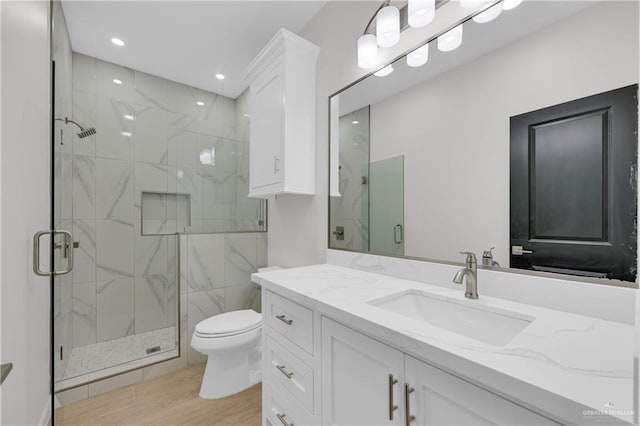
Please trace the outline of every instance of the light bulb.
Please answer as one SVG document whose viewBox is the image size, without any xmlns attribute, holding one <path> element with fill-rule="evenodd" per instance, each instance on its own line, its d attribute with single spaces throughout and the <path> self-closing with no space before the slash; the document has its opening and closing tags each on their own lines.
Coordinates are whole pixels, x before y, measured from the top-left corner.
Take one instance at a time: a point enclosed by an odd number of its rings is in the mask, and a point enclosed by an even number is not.
<svg viewBox="0 0 640 426">
<path fill-rule="evenodd" d="M 385 6 L 376 14 L 376 34 L 377 44 L 382 47 L 391 47 L 397 44 L 400 38 L 400 18 L 399 9 L 394 6 Z"/>
<path fill-rule="evenodd" d="M 417 28 L 426 26 L 434 20 L 435 16 L 435 0 L 409 0 L 408 5 L 408 24 L 412 27 Z"/>
<path fill-rule="evenodd" d="M 427 63 L 428 59 L 429 47 L 429 43 L 409 53 L 406 58 L 407 65 L 411 67 L 418 67 L 423 65 Z"/>
<path fill-rule="evenodd" d="M 504 0 L 503 3 L 503 10 L 510 10 L 515 8 L 521 4 L 522 0 Z"/>
<path fill-rule="evenodd" d="M 393 68 L 391 64 L 385 67 L 374 73 L 375 76 L 380 77 L 384 77 L 392 73 L 393 72 Z"/>
<path fill-rule="evenodd" d="M 115 45 L 119 47 L 121 47 L 125 45 L 124 41 L 118 38 L 111 38 L 111 42 Z"/>
<path fill-rule="evenodd" d="M 365 34 L 359 38 L 357 43 L 358 55 L 358 66 L 363 69 L 369 69 L 375 67 L 377 63 L 377 51 L 378 49 L 375 35 L 370 34 Z"/>
<path fill-rule="evenodd" d="M 462 42 L 463 30 L 463 25 L 461 24 L 438 37 L 437 45 L 439 50 L 444 52 L 448 52 L 454 50 L 460 46 Z"/>
<path fill-rule="evenodd" d="M 478 23 L 486 23 L 491 21 L 495 19 L 502 13 L 503 7 L 503 3 L 498 3 L 477 15 L 473 17 L 473 20 Z"/>
</svg>

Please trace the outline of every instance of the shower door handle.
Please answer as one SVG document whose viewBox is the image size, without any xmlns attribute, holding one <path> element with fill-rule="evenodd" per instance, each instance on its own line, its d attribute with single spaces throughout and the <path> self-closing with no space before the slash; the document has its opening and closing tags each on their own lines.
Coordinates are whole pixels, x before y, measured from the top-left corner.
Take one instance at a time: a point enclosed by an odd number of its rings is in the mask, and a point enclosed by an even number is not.
<svg viewBox="0 0 640 426">
<path fill-rule="evenodd" d="M 394 226 L 393 234 L 394 238 L 394 243 L 397 244 L 402 244 L 403 242 L 403 226 L 400 224 L 398 224 Z"/>
<path fill-rule="evenodd" d="M 64 237 L 63 246 L 73 247 L 74 242 L 72 234 L 68 231 L 64 230 L 46 230 L 36 232 L 33 237 L 33 270 L 36 275 L 41 276 L 53 276 L 66 274 L 72 271 L 74 263 L 74 250 L 70 248 L 68 255 L 67 262 L 67 266 L 65 269 L 57 271 L 42 271 L 40 268 L 40 240 L 43 235 L 51 235 L 52 238 L 61 233 Z"/>
</svg>

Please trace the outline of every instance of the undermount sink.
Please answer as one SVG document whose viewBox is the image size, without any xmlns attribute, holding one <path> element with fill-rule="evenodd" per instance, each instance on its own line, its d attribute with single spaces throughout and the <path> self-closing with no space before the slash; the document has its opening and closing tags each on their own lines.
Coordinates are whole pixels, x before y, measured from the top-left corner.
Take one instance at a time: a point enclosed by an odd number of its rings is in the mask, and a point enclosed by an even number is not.
<svg viewBox="0 0 640 426">
<path fill-rule="evenodd" d="M 477 303 L 472 301 L 468 302 L 424 293 L 419 291 L 410 290 L 379 299 L 373 300 L 366 303 L 393 313 L 419 321 L 495 346 L 504 346 L 532 322 L 536 318 L 513 312 L 481 305 L 471 306 Z"/>
</svg>

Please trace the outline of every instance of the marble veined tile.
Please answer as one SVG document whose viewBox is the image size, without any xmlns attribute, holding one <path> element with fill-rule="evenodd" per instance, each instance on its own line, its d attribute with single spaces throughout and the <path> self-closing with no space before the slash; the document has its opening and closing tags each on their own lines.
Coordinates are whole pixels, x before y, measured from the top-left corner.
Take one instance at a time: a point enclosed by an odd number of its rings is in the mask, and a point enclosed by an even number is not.
<svg viewBox="0 0 640 426">
<path fill-rule="evenodd" d="M 255 233 L 237 233 L 226 235 L 226 286 L 239 285 L 251 283 L 250 275 L 257 270 L 257 238 Z"/>
<path fill-rule="evenodd" d="M 96 120 L 96 104 L 97 100 L 95 94 L 85 92 L 78 90 L 73 90 L 73 119 L 79 122 L 84 128 L 97 127 Z M 96 135 L 87 136 L 81 139 L 76 136 L 77 128 L 76 131 L 70 133 L 70 137 L 65 138 L 72 140 L 73 151 L 74 155 L 80 155 L 95 156 L 96 144 Z"/>
<path fill-rule="evenodd" d="M 165 111 L 157 108 L 143 105 L 135 105 L 135 124 L 134 128 L 135 138 L 135 161 L 158 164 L 167 164 L 168 158 L 167 127 L 167 115 Z"/>
<path fill-rule="evenodd" d="M 74 283 L 95 282 L 96 278 L 96 223 L 95 219 L 73 219 L 73 231 L 74 241 L 78 242 L 78 247 L 74 252 L 74 260 L 73 279 Z"/>
<path fill-rule="evenodd" d="M 73 62 L 72 70 L 73 74 L 73 90 L 80 90 L 92 94 L 96 94 L 96 59 L 88 56 L 77 53 L 73 53 L 72 63 Z"/>
<path fill-rule="evenodd" d="M 260 313 L 260 299 L 261 295 L 259 287 L 251 282 L 250 284 L 235 285 L 233 286 L 224 288 L 225 294 L 225 308 L 226 312 L 243 309 L 253 309 Z"/>
<path fill-rule="evenodd" d="M 73 178 L 73 217 L 83 219 L 95 218 L 96 214 L 96 165 L 94 157 L 74 155 L 72 168 Z"/>
<path fill-rule="evenodd" d="M 168 107 L 169 111 L 186 116 L 193 117 L 197 116 L 196 110 L 200 107 L 195 103 L 198 101 L 197 96 L 197 89 L 172 81 L 168 81 Z"/>
<path fill-rule="evenodd" d="M 166 274 L 168 271 L 168 236 L 155 236 L 145 235 L 143 236 L 136 232 L 135 241 L 135 275 L 138 277 L 159 274 Z M 136 224 L 136 227 L 140 225 Z"/>
<path fill-rule="evenodd" d="M 96 156 L 103 158 L 107 158 L 125 160 L 133 160 L 134 152 L 134 123 L 135 113 L 133 105 L 130 103 L 101 96 L 97 96 L 96 103 Z"/>
<path fill-rule="evenodd" d="M 97 280 L 101 281 L 119 278 L 134 277 L 134 225 L 112 220 L 96 220 L 97 230 L 97 260 L 96 264 L 97 268 Z"/>
<path fill-rule="evenodd" d="M 127 336 L 134 334 L 135 329 L 134 312 L 134 280 L 130 277 L 125 279 L 115 279 L 97 282 L 97 341 L 101 342 Z"/>
<path fill-rule="evenodd" d="M 128 102 L 132 102 L 133 98 L 134 84 L 134 74 L 133 70 L 108 62 L 97 60 L 96 65 L 96 93 L 102 96 Z"/>
<path fill-rule="evenodd" d="M 163 110 L 167 108 L 168 96 L 168 80 L 135 70 L 134 73 L 135 84 L 134 93 L 134 103 L 148 106 Z"/>
<path fill-rule="evenodd" d="M 132 162 L 97 158 L 96 163 L 97 174 L 96 181 L 96 192 L 97 196 L 96 211 L 96 218 L 101 219 L 108 219 L 121 222 L 127 224 L 133 225 L 134 213 L 134 166 Z"/>
<path fill-rule="evenodd" d="M 220 288 L 225 286 L 225 260 L 223 255 L 225 248 L 225 239 L 223 234 L 204 234 L 202 235 L 189 235 L 188 240 L 188 280 L 190 292 Z"/>
<path fill-rule="evenodd" d="M 167 300 L 168 278 L 167 274 L 152 274 L 135 278 L 135 332 L 138 333 L 159 329 L 167 326 Z"/>
<path fill-rule="evenodd" d="M 72 315 L 73 321 L 73 347 L 79 347 L 91 344 L 96 342 L 97 325 L 96 320 L 96 282 L 87 282 L 85 283 L 77 283 L 73 285 Z"/>
</svg>

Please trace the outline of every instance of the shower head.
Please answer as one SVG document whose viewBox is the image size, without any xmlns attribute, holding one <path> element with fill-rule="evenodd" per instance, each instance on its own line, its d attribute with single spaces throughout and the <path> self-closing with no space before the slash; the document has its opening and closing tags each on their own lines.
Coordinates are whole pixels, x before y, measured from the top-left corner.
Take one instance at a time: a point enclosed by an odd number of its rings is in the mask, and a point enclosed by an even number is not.
<svg viewBox="0 0 640 426">
<path fill-rule="evenodd" d="M 63 118 L 65 119 L 60 118 L 56 118 L 56 120 L 63 121 L 67 124 L 71 123 L 76 125 L 80 130 L 80 131 L 75 134 L 81 139 L 86 137 L 92 135 L 96 134 L 96 130 L 94 127 L 86 128 L 82 127 L 80 124 L 73 120 L 68 118 L 68 117 Z"/>
<path fill-rule="evenodd" d="M 91 128 L 83 129 L 81 127 L 81 131 L 77 133 L 77 136 L 81 139 L 86 137 L 92 135 L 96 134 L 96 129 L 92 127 Z"/>
</svg>

